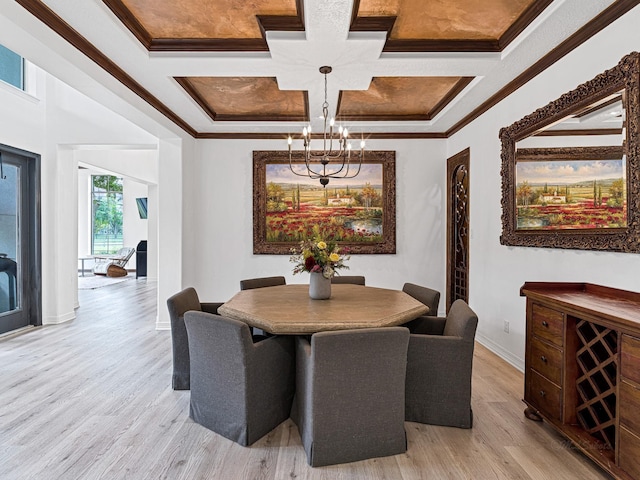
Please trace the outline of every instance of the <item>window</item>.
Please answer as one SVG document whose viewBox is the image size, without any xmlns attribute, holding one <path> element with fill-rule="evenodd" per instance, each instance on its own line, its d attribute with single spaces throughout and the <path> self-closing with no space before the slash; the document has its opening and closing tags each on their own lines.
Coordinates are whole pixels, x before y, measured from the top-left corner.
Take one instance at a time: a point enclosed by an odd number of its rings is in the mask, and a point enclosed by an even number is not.
<svg viewBox="0 0 640 480">
<path fill-rule="evenodd" d="M 1 45 L 0 46 L 0 80 L 1 80 L 22 90 L 24 90 L 24 62 L 22 57 L 12 51 Z"/>
<path fill-rule="evenodd" d="M 123 195 L 122 178 L 105 175 L 92 176 L 92 254 L 96 255 L 116 253 L 123 246 Z"/>
</svg>

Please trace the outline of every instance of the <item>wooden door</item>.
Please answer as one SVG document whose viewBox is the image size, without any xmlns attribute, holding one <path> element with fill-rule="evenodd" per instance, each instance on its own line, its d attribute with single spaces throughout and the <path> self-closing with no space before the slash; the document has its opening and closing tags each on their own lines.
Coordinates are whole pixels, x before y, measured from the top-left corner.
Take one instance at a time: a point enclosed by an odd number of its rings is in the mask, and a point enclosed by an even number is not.
<svg viewBox="0 0 640 480">
<path fill-rule="evenodd" d="M 457 299 L 462 299 L 467 303 L 469 296 L 469 200 L 469 168 L 470 150 L 467 149 L 455 155 L 447 160 L 447 279 L 446 306 L 447 312 L 452 303 Z"/>
</svg>

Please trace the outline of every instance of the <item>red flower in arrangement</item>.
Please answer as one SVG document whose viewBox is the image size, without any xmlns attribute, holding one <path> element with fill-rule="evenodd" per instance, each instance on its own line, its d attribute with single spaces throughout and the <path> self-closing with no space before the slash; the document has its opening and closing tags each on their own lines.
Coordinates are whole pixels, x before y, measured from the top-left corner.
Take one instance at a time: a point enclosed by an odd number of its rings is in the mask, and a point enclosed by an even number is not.
<svg viewBox="0 0 640 480">
<path fill-rule="evenodd" d="M 316 264 L 316 262 L 313 256 L 310 256 L 304 259 L 305 266 L 304 267 L 306 271 L 311 271 Z"/>
</svg>

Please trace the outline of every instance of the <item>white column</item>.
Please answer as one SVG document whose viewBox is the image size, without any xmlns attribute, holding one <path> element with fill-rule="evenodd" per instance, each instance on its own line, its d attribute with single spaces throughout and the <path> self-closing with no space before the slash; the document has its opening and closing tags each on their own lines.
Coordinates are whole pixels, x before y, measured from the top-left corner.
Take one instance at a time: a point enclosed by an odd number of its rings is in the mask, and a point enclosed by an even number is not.
<svg viewBox="0 0 640 480">
<path fill-rule="evenodd" d="M 159 202 L 158 189 L 158 184 L 148 185 L 148 238 L 147 269 L 147 276 L 148 280 L 157 281 L 158 277 L 158 206 Z"/>
<path fill-rule="evenodd" d="M 58 324 L 75 318 L 75 308 L 77 301 L 77 253 L 78 249 L 77 182 L 77 163 L 71 150 L 59 148 L 49 145 L 46 154 L 43 158 L 43 177 L 54 181 L 46 181 L 47 191 L 43 188 L 42 215 L 43 241 L 42 245 L 43 273 L 43 324 Z"/>
<path fill-rule="evenodd" d="M 182 139 L 161 139 L 159 145 L 158 192 L 157 212 L 158 218 L 158 240 L 157 259 L 158 285 L 157 314 L 156 329 L 161 330 L 170 329 L 170 321 L 165 299 L 182 289 L 182 198 L 183 194 L 182 181 Z"/>
</svg>

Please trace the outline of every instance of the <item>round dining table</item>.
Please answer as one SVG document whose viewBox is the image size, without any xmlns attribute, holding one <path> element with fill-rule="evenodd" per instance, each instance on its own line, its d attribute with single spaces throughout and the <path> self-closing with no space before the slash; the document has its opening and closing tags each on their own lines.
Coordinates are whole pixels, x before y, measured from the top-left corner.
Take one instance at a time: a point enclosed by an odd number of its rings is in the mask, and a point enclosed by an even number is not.
<svg viewBox="0 0 640 480">
<path fill-rule="evenodd" d="M 331 288 L 331 298 L 324 300 L 313 300 L 308 295 L 309 284 L 292 284 L 252 289 L 241 291 L 218 309 L 220 315 L 245 322 L 249 325 L 273 334 L 298 335 L 307 335 L 322 331 L 394 326 L 403 324 L 427 313 L 430 309 L 425 305 L 404 292 L 396 290 L 347 284 L 334 284 Z"/>
</svg>

